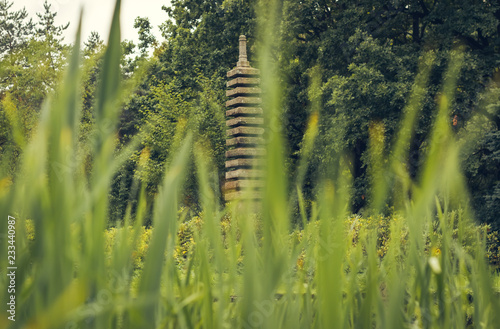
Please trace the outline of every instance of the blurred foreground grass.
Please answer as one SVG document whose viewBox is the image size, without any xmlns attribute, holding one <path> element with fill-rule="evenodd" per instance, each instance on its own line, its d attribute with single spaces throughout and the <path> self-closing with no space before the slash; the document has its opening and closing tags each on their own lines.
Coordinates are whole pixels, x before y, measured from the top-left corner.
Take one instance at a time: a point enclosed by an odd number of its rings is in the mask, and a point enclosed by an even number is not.
<svg viewBox="0 0 500 329">
<path fill-rule="evenodd" d="M 80 70 L 78 40 L 61 87 L 45 106 L 34 137 L 24 149 L 22 167 L 16 177 L 0 177 L 0 207 L 2 216 L 16 216 L 16 322 L 8 321 L 6 308 L 0 317 L 0 328 L 413 328 L 496 328 L 500 322 L 500 276 L 487 262 L 486 242 L 495 238 L 473 223 L 467 207 L 467 193 L 458 162 L 460 144 L 449 128 L 449 110 L 462 60 L 460 51 L 456 52 L 445 77 L 436 121 L 429 143 L 429 152 L 420 182 L 411 182 L 403 164 L 432 61 L 431 55 L 424 58 L 387 168 L 373 165 L 373 213 L 377 214 L 395 185 L 398 208 L 389 218 L 349 217 L 348 201 L 350 177 L 343 157 L 333 158 L 327 175 L 319 183 L 317 199 L 307 212 L 301 197 L 302 173 L 292 187 L 286 186 L 283 165 L 283 142 L 279 129 L 272 129 L 279 118 L 279 85 L 269 73 L 262 77 L 268 134 L 265 186 L 261 205 L 250 202 L 233 203 L 221 209 L 209 178 L 212 169 L 203 149 L 188 135 L 171 161 L 155 203 L 152 230 L 141 227 L 146 207 L 144 198 L 140 198 L 134 219 L 128 213 L 120 227 L 107 227 L 108 190 L 114 173 L 136 148 L 138 140 L 118 152 L 115 148 L 118 101 L 121 91 L 119 76 L 120 38 L 117 1 L 96 104 L 96 124 L 91 154 L 82 154 L 77 142 L 79 119 L 78 103 Z M 199 217 L 188 218 L 177 202 L 182 191 L 186 165 L 194 153 L 203 211 Z M 261 31 L 266 37 L 261 50 L 262 72 L 273 72 L 273 64 L 269 61 L 275 21 L 271 19 L 262 24 Z M 318 111 L 313 112 L 305 138 L 303 157 L 298 173 L 306 172 L 309 149 L 316 135 Z M 382 164 L 384 138 L 375 122 L 370 130 L 373 164 Z M 289 210 L 297 201 L 303 221 L 302 229 L 291 227 Z M 7 301 L 7 258 L 0 261 L 2 301 Z M 394 182 L 381 179 L 389 171 L 393 172 Z M 7 241 L 2 238 L 1 251 L 7 255 Z M 288 189 L 297 190 L 296 197 L 289 197 Z M 270 16 L 277 9 L 271 1 Z M 498 257 L 498 250 L 490 250 L 492 257 Z M 8 225 L 2 224 L 0 232 L 5 233 Z"/>
</svg>

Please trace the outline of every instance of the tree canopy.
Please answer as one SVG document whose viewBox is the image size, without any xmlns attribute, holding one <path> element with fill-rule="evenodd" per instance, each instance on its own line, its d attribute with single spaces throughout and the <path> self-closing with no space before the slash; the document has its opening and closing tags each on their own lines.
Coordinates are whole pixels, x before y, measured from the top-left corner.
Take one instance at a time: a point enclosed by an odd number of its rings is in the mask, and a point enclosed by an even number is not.
<svg viewBox="0 0 500 329">
<path fill-rule="evenodd" d="M 499 163 L 500 119 L 498 109 L 498 96 L 500 49 L 500 3 L 490 0 L 393 0 L 282 0 L 280 10 L 279 38 L 273 49 L 273 59 L 279 68 L 280 86 L 283 90 L 283 115 L 281 119 L 288 147 L 286 160 L 290 180 L 295 177 L 307 122 L 312 110 L 310 86 L 313 72 L 319 72 L 319 84 L 316 97 L 320 100 L 319 131 L 305 182 L 305 196 L 313 200 L 315 183 L 329 169 L 331 154 L 343 154 L 348 160 L 354 181 L 352 193 L 352 212 L 366 211 L 371 200 L 368 173 L 370 169 L 369 142 L 370 128 L 375 126 L 383 132 L 384 150 L 389 153 L 413 87 L 425 58 L 432 58 L 429 74 L 406 164 L 412 179 L 416 181 L 427 153 L 427 140 L 438 106 L 444 80 L 443 74 L 450 61 L 451 53 L 460 49 L 465 59 L 459 77 L 449 121 L 457 136 L 476 134 L 475 142 L 463 149 L 463 166 L 471 192 L 471 201 L 480 220 L 498 224 L 498 200 L 500 196 Z M 238 36 L 245 33 L 249 41 L 249 59 L 255 67 L 259 65 L 256 54 L 265 37 L 258 34 L 257 0 L 175 0 L 162 8 L 168 18 L 161 26 L 163 42 L 152 35 L 150 21 L 145 17 L 138 17 L 134 24 L 139 36 L 138 53 L 133 42 L 123 42 L 122 72 L 125 79 L 137 78 L 137 89 L 123 105 L 118 137 L 122 145 L 139 133 L 144 137 L 141 146 L 116 178 L 111 197 L 118 212 L 116 218 L 122 216 L 126 203 L 135 198 L 132 186 L 134 176 L 146 185 L 149 193 L 154 196 L 166 162 L 183 130 L 195 131 L 211 151 L 222 183 L 224 168 L 224 111 L 226 72 L 236 64 Z M 10 121 L 6 108 L 14 108 L 27 137 L 43 100 L 56 81 L 64 65 L 66 47 L 60 34 L 67 26 L 54 26 L 54 14 L 47 2 L 35 21 L 29 19 L 25 10 L 11 11 L 12 2 L 4 0 L 0 2 L 0 93 L 2 100 L 0 119 L 3 125 Z M 87 41 L 83 53 L 86 68 L 82 96 L 82 131 L 91 131 L 94 97 L 104 44 L 95 32 Z M 0 140 L 4 148 L 13 137 L 2 129 Z M 186 194 L 186 204 L 195 205 L 196 201 Z M 197 187 L 193 179 L 188 193 Z M 481 123 L 473 126 L 471 119 Z M 147 153 L 147 160 L 139 165 Z"/>
</svg>

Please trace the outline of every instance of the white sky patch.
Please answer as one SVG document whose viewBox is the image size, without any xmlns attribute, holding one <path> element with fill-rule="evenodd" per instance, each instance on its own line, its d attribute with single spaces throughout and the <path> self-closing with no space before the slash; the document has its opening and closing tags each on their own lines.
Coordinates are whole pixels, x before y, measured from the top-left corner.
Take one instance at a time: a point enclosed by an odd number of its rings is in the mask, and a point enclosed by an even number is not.
<svg viewBox="0 0 500 329">
<path fill-rule="evenodd" d="M 75 39 L 76 30 L 81 7 L 83 7 L 84 13 L 82 25 L 82 41 L 86 41 L 92 31 L 97 31 L 103 40 L 107 43 L 113 10 L 115 4 L 115 0 L 48 0 L 48 3 L 52 5 L 51 10 L 58 13 L 55 19 L 57 25 L 63 25 L 70 21 L 70 27 L 64 32 L 65 43 L 73 43 Z M 158 26 L 168 19 L 168 15 L 160 8 L 164 5 L 169 6 L 170 0 L 122 0 L 121 5 L 121 35 L 122 39 L 132 40 L 137 46 L 138 42 L 138 37 L 137 30 L 133 28 L 135 18 L 139 16 L 142 17 L 148 17 L 153 27 L 152 32 L 159 42 L 162 40 L 160 31 Z M 38 18 L 35 13 L 43 13 L 44 9 L 43 6 L 44 0 L 14 0 L 11 10 L 17 10 L 25 8 L 35 23 Z"/>
</svg>

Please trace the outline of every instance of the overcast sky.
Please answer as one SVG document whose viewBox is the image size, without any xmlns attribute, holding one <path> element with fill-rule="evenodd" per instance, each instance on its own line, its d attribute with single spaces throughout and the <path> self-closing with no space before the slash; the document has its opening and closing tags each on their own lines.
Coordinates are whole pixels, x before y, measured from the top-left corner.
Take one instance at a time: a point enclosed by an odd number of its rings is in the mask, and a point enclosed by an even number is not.
<svg viewBox="0 0 500 329">
<path fill-rule="evenodd" d="M 113 8 L 116 0 L 47 0 L 52 5 L 51 9 L 58 13 L 56 17 L 56 24 L 60 25 L 70 22 L 70 26 L 65 32 L 65 43 L 73 43 L 80 9 L 83 5 L 84 11 L 82 26 L 82 40 L 85 41 L 92 31 L 96 31 L 100 34 L 101 38 L 107 42 Z M 161 35 L 158 26 L 167 19 L 166 13 L 161 9 L 162 5 L 168 5 L 170 0 L 121 0 L 121 23 L 122 39 L 133 40 L 137 45 L 137 30 L 133 28 L 134 21 L 137 16 L 148 17 L 153 26 L 153 34 L 161 41 Z M 43 6 L 44 0 L 13 0 L 14 5 L 11 9 L 17 10 L 25 7 L 35 22 L 37 18 L 36 12 L 43 12 Z"/>
</svg>

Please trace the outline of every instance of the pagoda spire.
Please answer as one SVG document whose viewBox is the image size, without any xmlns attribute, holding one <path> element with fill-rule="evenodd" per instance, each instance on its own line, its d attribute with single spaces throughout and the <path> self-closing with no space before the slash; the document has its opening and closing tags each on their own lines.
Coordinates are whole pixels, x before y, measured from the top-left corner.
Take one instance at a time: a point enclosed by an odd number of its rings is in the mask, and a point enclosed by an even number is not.
<svg viewBox="0 0 500 329">
<path fill-rule="evenodd" d="M 250 65 L 247 58 L 247 47 L 246 42 L 247 44 L 246 36 L 244 35 L 240 35 L 239 40 L 239 60 L 237 63 L 237 67 L 250 67 Z"/>
<path fill-rule="evenodd" d="M 260 74 L 259 70 L 251 67 L 247 57 L 246 37 L 242 34 L 239 38 L 239 59 L 235 68 L 226 73 L 228 78 L 226 96 L 230 98 L 226 103 L 226 124 L 227 128 L 226 135 L 226 169 L 224 189 L 224 196 L 226 201 L 248 197 L 252 199 L 260 199 L 259 189 L 263 186 L 261 163 L 265 151 L 263 147 L 264 121 L 261 103 Z"/>
</svg>

